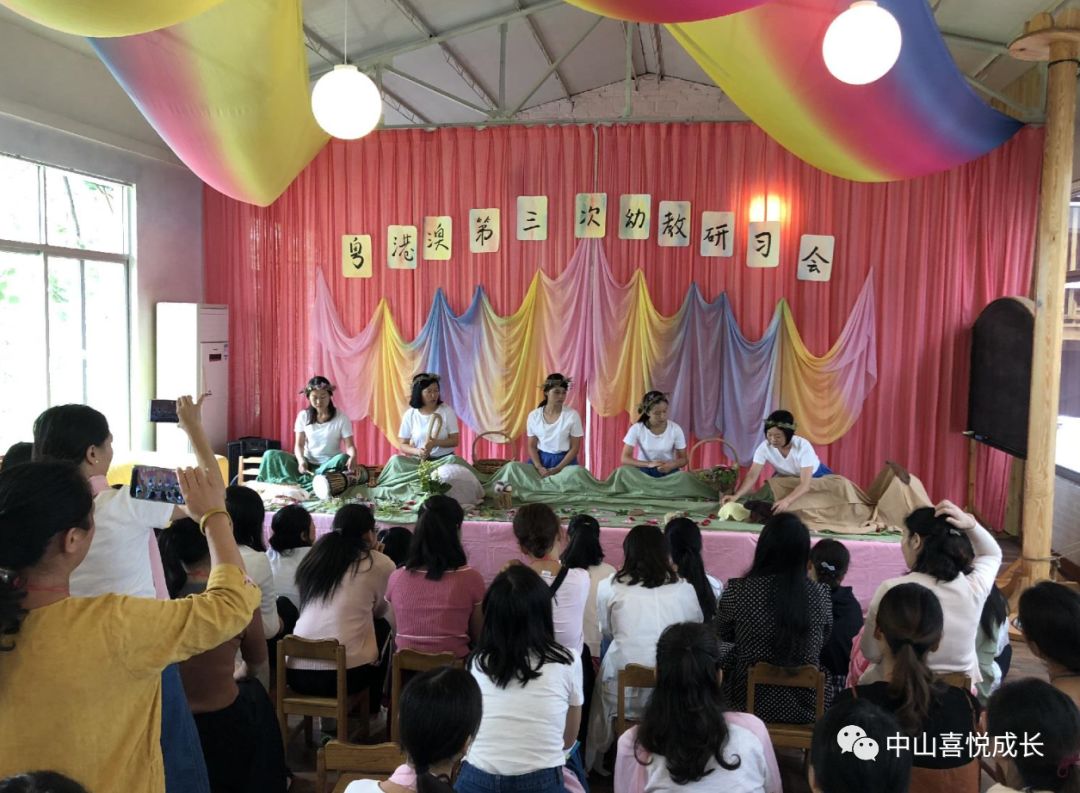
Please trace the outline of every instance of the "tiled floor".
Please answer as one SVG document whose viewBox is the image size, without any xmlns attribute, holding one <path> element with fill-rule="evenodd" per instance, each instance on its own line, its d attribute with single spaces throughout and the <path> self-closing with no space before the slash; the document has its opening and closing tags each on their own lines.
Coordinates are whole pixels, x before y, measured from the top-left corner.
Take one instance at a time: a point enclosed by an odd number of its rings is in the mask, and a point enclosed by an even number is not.
<svg viewBox="0 0 1080 793">
<path fill-rule="evenodd" d="M 297 776 L 291 789 L 295 793 L 312 793 L 316 790 L 314 770 L 315 766 L 315 751 L 302 746 L 302 738 L 298 736 L 289 747 L 289 762 Z M 810 793 L 803 769 L 802 753 L 793 751 L 778 751 L 777 756 L 780 764 L 784 793 Z M 1023 643 L 1014 643 L 1012 665 L 1008 675 L 1011 680 L 1030 676 L 1047 680 L 1044 668 Z M 593 793 L 611 793 L 613 789 L 611 778 L 603 778 L 593 775 L 590 779 L 590 786 Z M 1013 540 L 1002 540 L 1004 565 L 1008 565 L 1018 554 L 1019 548 Z M 982 790 L 986 791 L 993 784 L 984 774 Z"/>
</svg>

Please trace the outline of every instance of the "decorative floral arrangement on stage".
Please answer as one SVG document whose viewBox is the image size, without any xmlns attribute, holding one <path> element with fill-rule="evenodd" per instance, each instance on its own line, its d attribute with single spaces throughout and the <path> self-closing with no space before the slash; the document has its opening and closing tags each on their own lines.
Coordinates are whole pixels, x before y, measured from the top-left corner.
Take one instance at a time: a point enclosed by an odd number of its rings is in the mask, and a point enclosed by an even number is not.
<svg viewBox="0 0 1080 793">
<path fill-rule="evenodd" d="M 715 489 L 721 494 L 730 494 L 734 492 L 734 488 L 738 478 L 738 467 L 719 465 L 713 467 L 692 472 L 705 484 Z"/>
<path fill-rule="evenodd" d="M 428 459 L 419 463 L 417 471 L 420 488 L 425 494 L 430 495 L 444 494 L 451 489 L 451 485 L 442 481 L 436 474 L 436 467 L 433 462 Z"/>
</svg>

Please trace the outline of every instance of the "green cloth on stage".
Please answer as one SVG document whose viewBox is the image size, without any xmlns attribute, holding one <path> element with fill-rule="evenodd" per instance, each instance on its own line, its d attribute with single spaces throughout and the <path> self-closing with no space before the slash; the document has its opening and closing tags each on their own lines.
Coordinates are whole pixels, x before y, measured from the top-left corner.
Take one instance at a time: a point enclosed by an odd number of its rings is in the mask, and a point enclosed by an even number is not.
<svg viewBox="0 0 1080 793">
<path fill-rule="evenodd" d="M 263 454 L 256 480 L 277 484 L 297 484 L 310 491 L 314 476 L 330 472 L 345 470 L 348 464 L 348 455 L 343 453 L 336 455 L 317 467 L 313 472 L 306 474 L 300 474 L 297 459 L 292 453 L 279 450 L 269 450 Z"/>
</svg>

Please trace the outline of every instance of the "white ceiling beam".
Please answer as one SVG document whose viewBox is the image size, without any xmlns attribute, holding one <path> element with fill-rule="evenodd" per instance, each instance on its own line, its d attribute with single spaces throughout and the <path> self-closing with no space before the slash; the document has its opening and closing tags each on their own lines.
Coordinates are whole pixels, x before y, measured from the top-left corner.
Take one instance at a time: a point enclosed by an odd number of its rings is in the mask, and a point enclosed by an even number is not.
<svg viewBox="0 0 1080 793">
<path fill-rule="evenodd" d="M 532 36 L 549 67 L 554 63 L 550 51 L 534 21 L 530 15 L 526 14 L 524 18 Z M 571 95 L 567 87 L 565 79 L 559 69 L 555 69 L 553 73 L 557 83 L 564 95 L 564 98 L 572 101 Z M 521 11 L 525 10 L 522 6 L 520 0 L 515 0 L 515 6 L 516 10 Z"/>
<path fill-rule="evenodd" d="M 454 103 L 485 116 L 489 115 L 489 110 L 464 99 L 391 66 L 383 66 L 382 70 L 389 73 Z"/>
<path fill-rule="evenodd" d="M 589 27 L 585 29 L 579 37 L 549 68 L 530 90 L 506 116 L 510 117 L 516 116 L 528 101 L 534 95 L 561 64 L 606 18 L 597 16 Z"/>
<path fill-rule="evenodd" d="M 665 76 L 662 43 L 660 26 L 657 24 L 653 24 L 653 36 L 657 60 L 657 69 L 658 79 L 662 81 Z"/>
</svg>

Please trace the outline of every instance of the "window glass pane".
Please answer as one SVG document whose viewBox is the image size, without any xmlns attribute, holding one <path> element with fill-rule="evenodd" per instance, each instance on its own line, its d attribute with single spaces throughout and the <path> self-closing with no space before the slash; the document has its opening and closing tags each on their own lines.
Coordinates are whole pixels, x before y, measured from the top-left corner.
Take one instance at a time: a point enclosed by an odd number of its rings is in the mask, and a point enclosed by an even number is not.
<svg viewBox="0 0 1080 793">
<path fill-rule="evenodd" d="M 38 166 L 15 158 L 0 156 L 0 184 L 3 188 L 0 192 L 0 238 L 26 242 L 40 242 L 40 227 L 38 173 Z"/>
<path fill-rule="evenodd" d="M 49 371 L 50 401 L 52 405 L 84 402 L 84 362 L 81 272 L 81 263 L 77 260 L 50 257 L 48 261 Z"/>
<path fill-rule="evenodd" d="M 32 425 L 35 418 L 48 406 L 47 383 L 47 362 L 44 289 L 44 264 L 41 255 L 0 252 L 0 455 L 16 441 L 32 441 Z"/>
<path fill-rule="evenodd" d="M 85 261 L 85 286 L 87 403 L 105 414 L 109 422 L 115 449 L 130 449 L 129 428 L 129 360 L 127 284 L 126 266 L 120 263 Z"/>
<path fill-rule="evenodd" d="M 60 246 L 117 253 L 127 253 L 127 240 L 125 197 L 126 191 L 123 185 L 96 178 L 46 167 L 46 235 L 48 244 Z"/>
<path fill-rule="evenodd" d="M 1070 207 L 1067 266 L 1068 270 L 1065 298 L 1061 375 L 1059 398 L 1059 417 L 1056 450 L 1056 464 L 1080 472 L 1080 287 L 1080 250 L 1080 204 L 1072 203 Z"/>
</svg>

